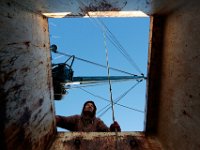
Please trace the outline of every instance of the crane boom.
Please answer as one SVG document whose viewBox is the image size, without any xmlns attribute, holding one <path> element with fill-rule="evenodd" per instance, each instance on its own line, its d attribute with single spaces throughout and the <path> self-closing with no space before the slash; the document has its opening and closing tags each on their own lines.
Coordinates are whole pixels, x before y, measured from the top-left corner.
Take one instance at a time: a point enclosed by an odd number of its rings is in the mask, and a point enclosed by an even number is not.
<svg viewBox="0 0 200 150">
<path fill-rule="evenodd" d="M 74 83 L 81 84 L 89 84 L 93 83 L 106 82 L 108 81 L 108 77 L 106 76 L 81 76 L 79 77 L 74 77 L 73 76 L 72 81 L 67 82 L 66 84 L 69 85 Z M 110 80 L 113 81 L 119 81 L 134 80 L 142 80 L 146 78 L 144 76 L 140 76 L 134 75 L 136 76 L 110 76 Z"/>
</svg>

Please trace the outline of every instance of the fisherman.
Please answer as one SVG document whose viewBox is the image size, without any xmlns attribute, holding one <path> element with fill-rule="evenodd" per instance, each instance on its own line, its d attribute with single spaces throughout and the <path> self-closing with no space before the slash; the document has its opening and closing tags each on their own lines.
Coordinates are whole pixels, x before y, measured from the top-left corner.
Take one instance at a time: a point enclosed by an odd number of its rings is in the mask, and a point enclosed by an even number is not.
<svg viewBox="0 0 200 150">
<path fill-rule="evenodd" d="M 119 125 L 115 120 L 114 123 L 110 125 L 110 128 L 108 128 L 100 118 L 96 118 L 96 108 L 97 110 L 95 103 L 92 101 L 86 101 L 83 107 L 81 115 L 75 115 L 66 117 L 64 116 L 56 116 L 56 123 L 58 127 L 64 128 L 70 131 L 89 132 L 113 132 L 117 131 L 120 132 L 121 130 L 120 126 Z"/>
</svg>

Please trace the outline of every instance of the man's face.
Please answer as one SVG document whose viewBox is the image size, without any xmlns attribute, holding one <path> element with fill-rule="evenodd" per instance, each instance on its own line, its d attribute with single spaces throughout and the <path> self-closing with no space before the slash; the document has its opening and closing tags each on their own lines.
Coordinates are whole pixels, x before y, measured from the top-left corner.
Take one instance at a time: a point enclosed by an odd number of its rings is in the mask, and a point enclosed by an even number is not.
<svg viewBox="0 0 200 150">
<path fill-rule="evenodd" d="M 84 108 L 84 111 L 91 112 L 95 111 L 94 110 L 94 105 L 91 103 L 87 103 Z"/>
</svg>

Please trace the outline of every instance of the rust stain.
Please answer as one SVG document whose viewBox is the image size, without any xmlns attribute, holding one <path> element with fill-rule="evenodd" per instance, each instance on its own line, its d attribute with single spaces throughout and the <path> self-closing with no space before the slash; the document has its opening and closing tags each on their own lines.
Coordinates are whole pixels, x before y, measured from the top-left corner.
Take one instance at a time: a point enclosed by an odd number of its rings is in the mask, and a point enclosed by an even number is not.
<svg viewBox="0 0 200 150">
<path fill-rule="evenodd" d="M 30 47 L 30 41 L 27 41 L 23 42 L 26 46 L 27 48 Z"/>
<path fill-rule="evenodd" d="M 10 88 L 9 92 L 12 91 L 17 91 L 21 88 L 20 87 L 24 86 L 24 84 L 15 84 L 14 86 Z"/>
<path fill-rule="evenodd" d="M 90 7 L 92 11 L 93 10 L 93 11 L 96 11 L 96 10 L 111 10 L 114 9 L 112 8 L 112 5 L 104 1 L 100 3 L 98 7 L 93 7 L 92 6 Z M 92 9 L 92 8 L 94 8 Z"/>
<path fill-rule="evenodd" d="M 43 117 L 37 122 L 42 122 L 42 120 L 50 113 L 46 113 L 44 115 L 43 113 Z"/>
<path fill-rule="evenodd" d="M 19 56 L 14 56 L 10 58 L 12 59 L 8 62 L 12 65 L 14 65 L 15 61 L 17 60 Z"/>
<path fill-rule="evenodd" d="M 197 56 L 192 57 L 192 60 L 196 60 L 194 59 L 199 60 L 200 55 L 195 55 Z"/>
<path fill-rule="evenodd" d="M 10 127 L 6 129 L 5 136 L 8 137 L 10 137 L 6 139 L 7 150 L 8 149 L 32 149 L 32 141 L 30 137 L 26 133 L 26 129 L 22 126 L 20 126 L 14 123 Z M 11 143 L 13 144 L 8 144 Z M 3 140 L 5 140 L 4 138 Z"/>
<path fill-rule="evenodd" d="M 7 17 L 11 19 L 12 18 L 13 18 L 10 13 L 7 13 Z"/>
<path fill-rule="evenodd" d="M 131 148 L 135 148 L 139 147 L 138 141 L 137 140 L 133 140 L 133 139 L 129 141 L 129 143 L 131 147 Z"/>
<path fill-rule="evenodd" d="M 83 138 L 75 138 L 74 143 L 76 149 L 80 149 L 81 143 L 81 139 Z"/>
<path fill-rule="evenodd" d="M 19 133 L 17 137 L 18 141 L 17 143 L 22 143 L 18 145 L 21 145 L 23 149 L 32 149 L 32 142 L 31 137 L 26 135 L 26 129 L 22 127 L 20 127 Z M 14 148 L 14 145 L 13 146 Z"/>
<path fill-rule="evenodd" d="M 10 2 L 9 2 L 6 3 L 10 8 L 11 4 Z"/>
<path fill-rule="evenodd" d="M 31 69 L 29 67 L 25 67 L 20 70 L 24 73 L 29 71 Z"/>
<path fill-rule="evenodd" d="M 29 109 L 28 107 L 25 107 L 24 113 L 22 115 L 19 120 L 19 123 L 22 124 L 28 123 L 32 113 Z"/>
<path fill-rule="evenodd" d="M 52 97 L 51 91 L 52 87 L 52 78 L 50 69 L 48 69 L 47 75 L 47 79 L 48 77 L 47 82 L 48 88 L 50 95 L 49 93 L 49 98 L 51 101 Z M 48 68 L 49 68 L 49 63 L 47 67 Z"/>
<path fill-rule="evenodd" d="M 184 115 L 190 118 L 192 118 L 192 116 L 184 110 L 182 111 L 183 115 Z"/>
<path fill-rule="evenodd" d="M 106 1 L 102 1 L 97 4 L 98 5 L 89 4 L 89 6 L 84 6 L 84 8 L 80 8 L 80 9 L 82 12 L 95 11 L 120 11 L 122 8 L 113 7 L 111 4 Z M 123 7 L 128 3 L 124 3 L 125 5 Z"/>
<path fill-rule="evenodd" d="M 24 105 L 26 103 L 26 99 L 25 98 L 20 101 L 20 105 Z"/>
<path fill-rule="evenodd" d="M 43 16 L 43 19 L 46 20 L 48 18 L 45 16 Z M 38 12 L 43 13 L 41 11 Z"/>
<path fill-rule="evenodd" d="M 38 112 L 33 116 L 33 122 L 35 122 L 38 117 L 38 116 L 41 112 L 41 110 L 42 112 L 41 107 Z"/>
<path fill-rule="evenodd" d="M 44 99 L 40 98 L 39 101 L 39 106 L 43 106 L 42 105 L 44 101 Z"/>
<path fill-rule="evenodd" d="M 16 73 L 17 69 L 15 69 L 9 72 L 4 75 L 4 80 L 3 78 L 4 81 L 2 82 L 7 82 L 9 80 L 14 80 L 13 75 Z"/>
<path fill-rule="evenodd" d="M 38 114 L 36 114 L 35 116 L 34 114 L 33 121 L 34 122 L 35 122 L 38 116 Z"/>
<path fill-rule="evenodd" d="M 20 42 L 16 43 L 16 42 L 6 44 L 9 46 L 11 45 L 22 44 L 27 45 L 25 46 L 29 47 L 31 42 L 29 41 L 23 41 L 25 42 Z"/>
<path fill-rule="evenodd" d="M 35 101 L 32 105 L 31 110 L 35 110 L 41 108 L 43 104 L 44 100 L 43 98 L 38 99 L 40 100 Z M 37 113 L 38 115 L 41 111 Z"/>
<path fill-rule="evenodd" d="M 194 97 L 190 94 L 189 93 L 189 98 L 193 98 Z"/>
<path fill-rule="evenodd" d="M 66 138 L 57 143 L 53 143 L 60 146 L 56 148 L 61 149 L 81 149 L 85 150 L 86 149 L 91 149 L 95 150 L 104 149 L 114 150 L 117 149 L 122 150 L 124 149 L 129 150 L 133 149 L 136 150 L 151 149 L 156 148 L 154 149 L 159 150 L 160 148 L 158 144 L 152 143 L 151 139 L 150 142 L 145 136 L 141 136 L 123 135 L 119 135 L 117 139 L 115 135 L 106 136 L 102 137 L 96 136 L 92 137 L 90 134 L 89 136 L 91 136 L 91 138 L 87 139 L 83 134 L 83 137 L 81 132 L 78 136 L 75 136 L 71 139 L 69 140 L 65 137 L 62 138 Z"/>
<path fill-rule="evenodd" d="M 19 44 L 14 42 L 13 43 L 9 43 L 6 45 L 10 46 L 8 45 L 14 45 Z"/>
<path fill-rule="evenodd" d="M 53 106 L 51 104 L 50 108 L 50 111 L 53 112 Z"/>
</svg>

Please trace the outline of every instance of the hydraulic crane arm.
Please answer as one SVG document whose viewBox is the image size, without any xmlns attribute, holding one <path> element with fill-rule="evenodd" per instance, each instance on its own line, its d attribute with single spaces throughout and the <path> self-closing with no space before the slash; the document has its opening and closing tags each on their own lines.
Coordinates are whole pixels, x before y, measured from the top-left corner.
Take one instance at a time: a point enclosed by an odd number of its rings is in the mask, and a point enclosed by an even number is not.
<svg viewBox="0 0 200 150">
<path fill-rule="evenodd" d="M 70 85 L 75 83 L 78 84 L 90 84 L 103 82 L 107 82 L 109 78 L 111 81 L 121 81 L 132 80 L 136 80 L 140 81 L 147 78 L 143 77 L 145 76 L 140 76 L 134 75 L 136 76 L 111 76 L 108 78 L 109 77 L 103 76 L 95 76 L 97 77 L 93 76 L 89 77 L 90 76 L 74 77 L 73 76 L 71 83 L 70 81 L 66 83 L 66 85 Z"/>
</svg>

